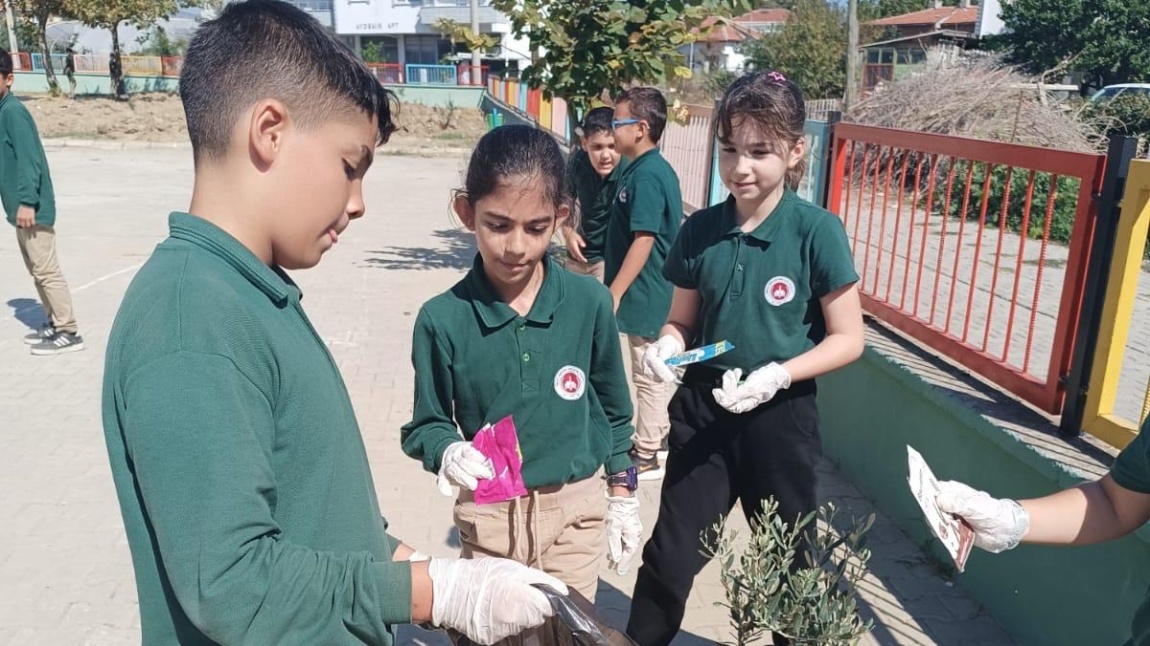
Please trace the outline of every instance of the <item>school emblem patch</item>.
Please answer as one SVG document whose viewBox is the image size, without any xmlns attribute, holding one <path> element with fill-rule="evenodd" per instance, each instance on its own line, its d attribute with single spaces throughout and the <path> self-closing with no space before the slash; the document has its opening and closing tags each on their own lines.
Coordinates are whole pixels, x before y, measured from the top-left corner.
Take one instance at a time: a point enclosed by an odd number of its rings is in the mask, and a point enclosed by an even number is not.
<svg viewBox="0 0 1150 646">
<path fill-rule="evenodd" d="M 625 188 L 621 189 L 618 195 L 618 198 L 621 203 L 626 204 L 627 202 L 627 189 Z"/>
<path fill-rule="evenodd" d="M 586 377 L 584 372 L 580 368 L 568 365 L 561 368 L 557 373 L 554 380 L 554 388 L 556 393 L 563 399 L 569 401 L 573 401 L 582 397 L 585 391 L 586 383 Z"/>
<path fill-rule="evenodd" d="M 784 276 L 776 276 L 767 282 L 764 292 L 765 298 L 770 305 L 778 307 L 785 304 L 794 299 L 795 293 L 795 285 L 792 280 Z"/>
</svg>

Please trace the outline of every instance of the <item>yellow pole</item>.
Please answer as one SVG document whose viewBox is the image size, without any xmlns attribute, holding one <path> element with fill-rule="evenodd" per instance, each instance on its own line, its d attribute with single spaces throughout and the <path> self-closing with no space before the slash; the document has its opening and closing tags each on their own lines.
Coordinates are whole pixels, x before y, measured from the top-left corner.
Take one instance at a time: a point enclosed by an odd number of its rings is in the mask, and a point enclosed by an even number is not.
<svg viewBox="0 0 1150 646">
<path fill-rule="evenodd" d="M 1134 160 L 1130 165 L 1107 287 L 1097 350 L 1092 368 L 1092 382 L 1088 391 L 1084 421 L 1085 430 L 1115 447 L 1123 448 L 1134 438 L 1138 425 L 1125 421 L 1115 424 L 1117 420 L 1113 414 L 1127 338 L 1129 332 L 1150 222 L 1150 160 Z"/>
</svg>

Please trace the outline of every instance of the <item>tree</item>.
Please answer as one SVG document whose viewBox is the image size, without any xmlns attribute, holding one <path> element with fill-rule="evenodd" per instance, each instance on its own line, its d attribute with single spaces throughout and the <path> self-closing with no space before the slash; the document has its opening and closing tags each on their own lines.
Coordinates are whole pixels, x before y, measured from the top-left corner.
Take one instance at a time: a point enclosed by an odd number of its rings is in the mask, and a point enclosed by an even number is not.
<svg viewBox="0 0 1150 646">
<path fill-rule="evenodd" d="M 563 97 L 573 109 L 569 113 L 573 119 L 577 111 L 589 108 L 606 92 L 614 96 L 632 83 L 664 84 L 670 77 L 689 78 L 692 72 L 685 65 L 685 56 L 678 50 L 700 38 L 696 28 L 709 16 L 723 17 L 750 10 L 750 0 L 635 0 L 631 2 L 615 0 L 492 0 L 492 6 L 510 18 L 514 35 L 527 38 L 532 52 L 543 50 L 522 73 L 521 80 L 536 88 L 542 88 L 547 95 Z"/>
<path fill-rule="evenodd" d="M 848 36 L 845 13 L 841 7 L 833 6 L 824 0 L 795 0 L 785 26 L 777 33 L 743 42 L 742 52 L 755 69 L 780 71 L 801 88 L 807 98 L 838 98 L 843 97 Z"/>
<path fill-rule="evenodd" d="M 1004 3 L 1001 16 L 1007 28 L 1005 33 L 993 39 L 992 46 L 1005 50 L 1008 62 L 1017 64 L 1034 73 L 1079 73 L 1084 76 L 1083 89 L 1121 82 L 1143 81 L 1150 77 L 1150 52 L 1144 45 L 1150 41 L 1150 3 L 1119 0 L 1017 0 L 1012 3 Z"/>
<path fill-rule="evenodd" d="M 141 29 L 146 29 L 161 19 L 171 15 L 179 8 L 176 0 L 63 0 L 64 13 L 92 28 L 103 28 L 111 31 L 113 47 L 110 66 L 113 92 L 119 96 L 123 81 L 121 54 L 118 27 L 122 22 L 129 22 Z"/>
<path fill-rule="evenodd" d="M 62 0 L 15 0 L 12 4 L 13 8 L 22 16 L 25 25 L 32 27 L 35 37 L 36 45 L 41 55 L 50 92 L 54 95 L 58 94 L 60 90 L 51 59 L 51 52 L 47 42 L 46 29 L 49 19 L 61 12 L 63 5 Z"/>
</svg>

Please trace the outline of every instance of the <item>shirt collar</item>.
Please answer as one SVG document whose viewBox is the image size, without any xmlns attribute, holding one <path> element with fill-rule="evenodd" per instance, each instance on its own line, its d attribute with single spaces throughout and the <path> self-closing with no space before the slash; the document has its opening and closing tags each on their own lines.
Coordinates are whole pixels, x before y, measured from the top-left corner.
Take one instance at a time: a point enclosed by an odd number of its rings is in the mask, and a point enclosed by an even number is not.
<svg viewBox="0 0 1150 646">
<path fill-rule="evenodd" d="M 764 242 L 771 242 L 781 228 L 786 215 L 790 210 L 790 202 L 795 198 L 795 194 L 790 189 L 786 189 L 781 199 L 768 217 L 753 230 L 745 233 L 736 222 L 736 204 L 734 196 L 728 196 L 722 207 L 722 222 L 725 237 L 744 234 Z"/>
<path fill-rule="evenodd" d="M 228 264 L 264 293 L 271 300 L 279 306 L 285 305 L 289 297 L 293 292 L 298 299 L 302 297 L 300 290 L 279 266 L 270 267 L 262 262 L 247 248 L 229 234 L 211 222 L 189 214 L 176 212 L 169 216 L 170 237 L 193 244 L 216 256 Z"/>
<path fill-rule="evenodd" d="M 630 161 L 628 168 L 633 172 L 638 167 L 645 162 L 649 160 L 660 156 L 660 150 L 657 146 L 641 154 L 635 159 Z"/>
<path fill-rule="evenodd" d="M 467 287 L 474 309 L 486 327 L 494 329 L 505 325 L 519 316 L 507 303 L 501 300 L 484 271 L 482 257 L 477 253 L 472 268 L 467 277 Z M 548 254 L 543 260 L 545 271 L 544 281 L 529 312 L 524 318 L 534 323 L 543 324 L 551 323 L 558 308 L 563 300 L 565 291 L 562 276 L 558 266 Z"/>
</svg>

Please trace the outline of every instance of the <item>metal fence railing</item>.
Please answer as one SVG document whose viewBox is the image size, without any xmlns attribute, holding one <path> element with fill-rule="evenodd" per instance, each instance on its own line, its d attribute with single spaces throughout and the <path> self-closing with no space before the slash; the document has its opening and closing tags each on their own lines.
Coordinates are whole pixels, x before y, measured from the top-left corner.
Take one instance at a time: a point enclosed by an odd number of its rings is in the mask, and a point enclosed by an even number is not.
<svg viewBox="0 0 1150 646">
<path fill-rule="evenodd" d="M 689 105 L 686 123 L 669 120 L 660 141 L 660 151 L 678 175 L 681 187 L 683 208 L 688 213 L 707 207 L 709 203 L 709 191 L 713 167 L 712 162 L 713 145 L 712 126 L 713 108 L 707 106 Z"/>
<path fill-rule="evenodd" d="M 1063 380 L 1069 373 L 1097 207 L 1093 196 L 1100 190 L 1106 156 L 839 123 L 834 132 L 835 154 L 827 206 L 843 218 L 860 273 L 864 307 L 870 314 L 1048 412 L 1060 413 L 1064 397 Z"/>
<path fill-rule="evenodd" d="M 815 99 L 806 101 L 806 116 L 808 121 L 814 121 L 827 122 L 832 113 L 842 111 L 842 99 L 835 99 Z"/>
<path fill-rule="evenodd" d="M 575 134 L 570 129 L 567 103 L 562 99 L 557 97 L 550 99 L 546 98 L 541 90 L 533 89 L 515 79 L 505 79 L 489 75 L 486 82 L 487 92 L 492 98 L 525 115 L 563 141 L 569 143 L 574 141 Z"/>
<path fill-rule="evenodd" d="M 450 65 L 422 65 L 408 64 L 405 68 L 405 76 L 407 84 L 412 85 L 458 85 L 458 76 L 457 67 Z"/>
<path fill-rule="evenodd" d="M 40 72 L 45 71 L 46 66 L 43 55 L 39 53 L 30 53 L 30 66 L 32 71 Z M 50 58 L 52 67 L 55 72 L 60 72 L 63 70 L 67 56 L 66 54 L 52 54 Z"/>
<path fill-rule="evenodd" d="M 481 66 L 477 72 L 468 62 L 455 65 L 403 65 L 396 63 L 368 63 L 381 83 L 396 84 L 483 86 L 488 83 L 488 66 Z M 161 77 L 178 78 L 182 69 L 183 57 L 134 56 L 122 55 L 121 60 L 124 76 Z M 73 59 L 76 73 L 108 75 L 110 68 L 110 57 L 106 54 L 74 54 Z M 42 54 L 37 53 L 18 52 L 12 54 L 14 70 L 25 72 L 43 72 L 45 68 Z M 52 54 L 52 64 L 55 71 L 62 72 L 67 54 Z"/>
<path fill-rule="evenodd" d="M 75 66 L 78 73 L 91 73 L 108 74 L 110 61 L 109 56 L 105 55 L 77 54 L 73 56 Z"/>
</svg>

